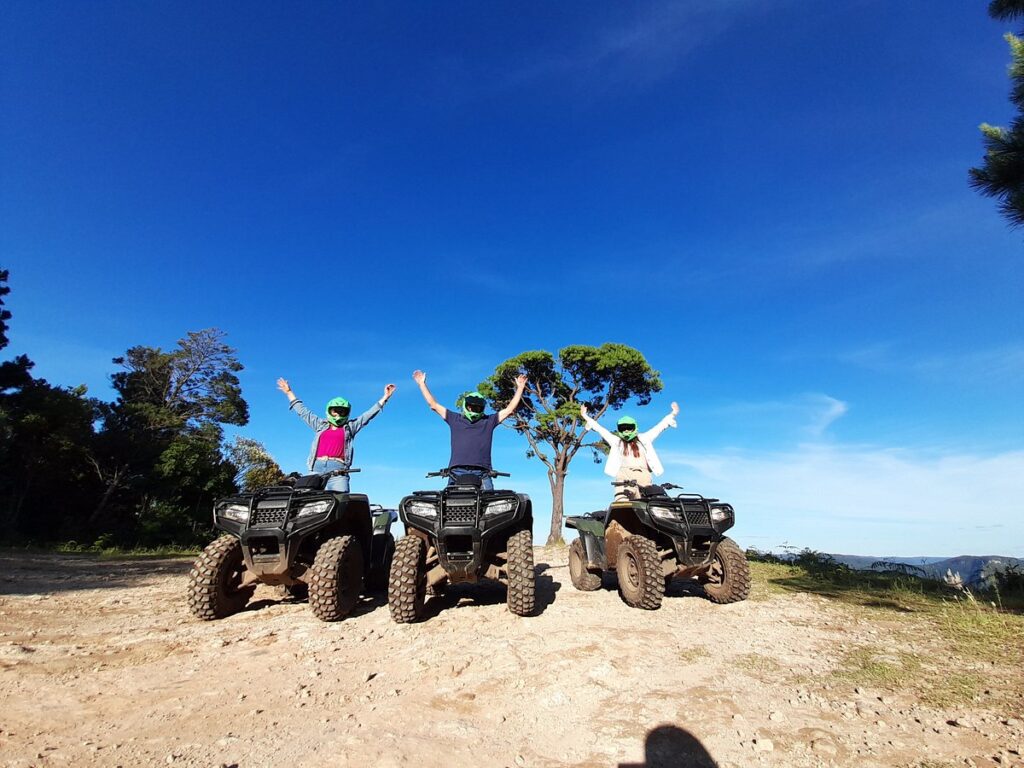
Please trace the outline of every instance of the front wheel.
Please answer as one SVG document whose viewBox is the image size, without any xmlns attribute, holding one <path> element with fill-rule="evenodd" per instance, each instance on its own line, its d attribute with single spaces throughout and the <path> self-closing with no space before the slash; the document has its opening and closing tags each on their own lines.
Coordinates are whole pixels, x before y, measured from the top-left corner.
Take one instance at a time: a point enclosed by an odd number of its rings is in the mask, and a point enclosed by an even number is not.
<svg viewBox="0 0 1024 768">
<path fill-rule="evenodd" d="M 313 614 L 322 621 L 338 621 L 345 617 L 355 606 L 362 590 L 364 563 L 362 548 L 355 536 L 345 535 L 330 539 L 323 543 L 317 552 L 309 577 L 309 602 Z"/>
<path fill-rule="evenodd" d="M 391 567 L 388 588 L 388 604 L 393 621 L 402 624 L 415 622 L 423 617 L 426 594 L 426 549 L 424 541 L 416 535 L 406 535 L 397 541 Z"/>
<path fill-rule="evenodd" d="M 654 542 L 642 535 L 632 535 L 622 541 L 618 548 L 616 568 L 620 593 L 624 601 L 630 606 L 654 611 L 660 607 L 665 589 L 665 583 L 661 560 Z"/>
<path fill-rule="evenodd" d="M 745 600 L 749 595 L 751 580 L 749 564 L 744 553 L 731 538 L 725 537 L 719 542 L 714 560 L 705 579 L 702 579 L 705 593 L 711 601 L 720 604 L 728 604 Z"/>
<path fill-rule="evenodd" d="M 509 537 L 507 544 L 507 555 L 506 570 L 508 582 L 507 593 L 507 603 L 509 611 L 520 616 L 529 616 L 535 609 L 535 573 L 533 555 L 532 530 L 526 529 L 517 532 Z"/>
<path fill-rule="evenodd" d="M 212 542 L 201 553 L 189 575 L 188 594 L 187 598 L 189 609 L 193 615 L 202 620 L 220 619 L 242 610 L 248 602 L 255 590 L 255 585 L 242 586 L 242 577 L 245 571 L 245 567 L 241 542 L 235 536 L 225 535 Z"/>
<path fill-rule="evenodd" d="M 601 575 L 593 573 L 587 569 L 584 544 L 581 538 L 576 538 L 569 547 L 569 571 L 572 584 L 579 591 L 594 591 L 600 588 L 602 583 Z"/>
</svg>

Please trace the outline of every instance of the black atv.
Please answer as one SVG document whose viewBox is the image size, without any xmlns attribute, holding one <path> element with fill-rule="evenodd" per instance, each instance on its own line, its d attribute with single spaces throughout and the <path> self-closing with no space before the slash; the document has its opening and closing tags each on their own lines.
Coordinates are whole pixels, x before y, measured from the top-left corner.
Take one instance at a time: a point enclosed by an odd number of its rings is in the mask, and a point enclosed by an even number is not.
<svg viewBox="0 0 1024 768">
<path fill-rule="evenodd" d="M 464 476 L 456 484 L 439 491 L 417 491 L 401 500 L 399 513 L 407 534 L 398 540 L 389 578 L 388 599 L 392 619 L 398 623 L 411 623 L 423 617 L 427 594 L 438 594 L 450 583 L 475 582 L 484 577 L 507 584 L 507 606 L 515 615 L 526 616 L 533 612 L 535 603 L 535 581 L 532 534 L 532 503 L 527 495 L 508 490 L 482 491 L 480 477 Z M 427 477 L 449 477 L 449 469 L 428 473 Z M 509 474 L 487 470 L 492 478 Z"/>
<path fill-rule="evenodd" d="M 396 517 L 394 510 L 372 509 L 365 495 L 324 490 L 331 476 L 354 473 L 358 468 L 300 477 L 293 475 L 288 483 L 218 500 L 213 507 L 214 527 L 228 532 L 205 547 L 189 575 L 188 602 L 191 613 L 202 620 L 220 619 L 243 609 L 259 584 L 274 585 L 300 599 L 307 593 L 314 616 L 325 621 L 339 621 L 352 610 L 364 588 L 385 590 L 395 543 L 389 527 Z"/>
<path fill-rule="evenodd" d="M 598 590 L 602 583 L 602 573 L 616 571 L 621 596 L 629 606 L 647 609 L 659 609 L 666 587 L 675 577 L 698 580 L 711 602 L 724 604 L 747 599 L 750 587 L 750 573 L 745 554 L 732 539 L 723 535 L 736 522 L 732 505 L 696 494 L 669 495 L 669 490 L 682 488 L 668 483 L 661 485 L 638 486 L 640 498 L 613 502 L 609 508 L 583 516 L 566 518 L 565 525 L 580 532 L 569 548 L 570 577 L 575 588 L 584 591 Z M 626 480 L 612 485 L 637 487 L 636 481 Z"/>
</svg>

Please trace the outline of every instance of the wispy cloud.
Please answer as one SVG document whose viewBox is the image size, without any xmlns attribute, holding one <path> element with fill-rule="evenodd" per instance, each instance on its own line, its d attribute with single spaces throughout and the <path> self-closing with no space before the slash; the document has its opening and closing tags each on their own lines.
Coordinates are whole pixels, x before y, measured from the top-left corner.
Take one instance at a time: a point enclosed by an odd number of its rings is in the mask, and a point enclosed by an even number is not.
<svg viewBox="0 0 1024 768">
<path fill-rule="evenodd" d="M 710 410 L 720 415 L 776 417 L 795 427 L 804 437 L 817 440 L 823 437 L 829 427 L 849 411 L 848 403 L 823 393 L 806 393 L 792 398 L 758 401 L 741 401 L 719 406 Z"/>
<path fill-rule="evenodd" d="M 871 370 L 888 373 L 904 373 L 929 378 L 940 377 L 965 383 L 977 383 L 981 381 L 1003 383 L 1024 380 L 1024 343 L 1007 344 L 972 350 L 950 352 L 942 354 L 923 354 L 904 349 L 897 342 L 880 342 L 842 352 L 837 356 L 840 361 Z"/>
<path fill-rule="evenodd" d="M 1024 508 L 1024 450 L 987 455 L 958 452 L 938 453 L 874 446 L 828 445 L 813 443 L 785 451 L 731 451 L 705 455 L 664 451 L 661 456 L 669 473 L 682 479 L 684 485 L 727 499 L 736 505 L 743 530 L 759 536 L 774 535 L 778 544 L 785 540 L 829 551 L 898 555 L 999 554 L 1018 556 L 1024 554 L 1024 526 L 1019 522 Z"/>
<path fill-rule="evenodd" d="M 524 66 L 509 73 L 508 85 L 526 84 L 541 78 L 592 72 L 599 72 L 604 80 L 620 78 L 633 82 L 658 80 L 674 73 L 686 58 L 699 48 L 715 41 L 738 22 L 749 18 L 758 6 L 750 0 L 677 0 L 673 2 L 642 5 L 632 18 L 599 27 L 584 39 L 558 50 L 538 54 Z"/>
</svg>

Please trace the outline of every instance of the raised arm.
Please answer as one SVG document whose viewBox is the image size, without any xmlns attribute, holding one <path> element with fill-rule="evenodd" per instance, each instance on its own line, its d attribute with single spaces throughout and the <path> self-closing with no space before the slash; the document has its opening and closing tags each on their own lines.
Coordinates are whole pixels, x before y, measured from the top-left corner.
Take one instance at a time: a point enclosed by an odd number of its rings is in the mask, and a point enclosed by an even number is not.
<svg viewBox="0 0 1024 768">
<path fill-rule="evenodd" d="M 675 418 L 678 414 L 680 409 L 676 402 L 672 402 L 670 414 L 665 417 L 656 425 L 651 429 L 644 433 L 644 437 L 649 441 L 653 441 L 657 437 L 668 427 L 676 428 L 677 424 Z"/>
<path fill-rule="evenodd" d="M 427 387 L 426 382 L 426 374 L 419 370 L 413 372 L 413 380 L 417 383 L 424 398 L 429 407 L 443 419 L 447 417 L 447 409 L 438 403 Z"/>
<path fill-rule="evenodd" d="M 585 423 L 586 429 L 596 431 L 609 445 L 613 447 L 619 443 L 621 439 L 603 427 L 593 419 L 589 417 L 586 406 L 581 404 L 580 413 Z"/>
<path fill-rule="evenodd" d="M 527 376 L 521 375 L 516 378 L 516 391 L 507 406 L 498 412 L 498 422 L 500 423 L 506 419 L 514 413 L 520 404 L 525 387 L 527 383 Z"/>
<path fill-rule="evenodd" d="M 357 433 L 371 420 L 378 415 L 392 395 L 396 388 L 394 384 L 389 384 L 385 386 L 383 396 L 369 409 L 358 417 L 350 421 L 347 425 L 353 435 Z"/>
<path fill-rule="evenodd" d="M 283 378 L 279 378 L 277 381 L 277 386 L 287 397 L 290 403 L 291 403 L 298 399 L 290 387 L 289 382 Z"/>
</svg>

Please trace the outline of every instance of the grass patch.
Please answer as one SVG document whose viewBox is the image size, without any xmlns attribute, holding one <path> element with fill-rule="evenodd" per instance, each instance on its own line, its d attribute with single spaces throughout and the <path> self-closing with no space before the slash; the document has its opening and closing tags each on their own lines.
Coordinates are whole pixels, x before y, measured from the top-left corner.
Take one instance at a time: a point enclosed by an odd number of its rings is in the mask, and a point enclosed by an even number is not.
<svg viewBox="0 0 1024 768">
<path fill-rule="evenodd" d="M 706 648 L 700 647 L 694 647 L 681 651 L 678 656 L 678 660 L 683 663 L 692 663 L 710 656 L 709 652 Z"/>
<path fill-rule="evenodd" d="M 772 658 L 758 653 L 750 653 L 735 658 L 732 662 L 736 667 L 751 673 L 757 677 L 761 677 L 780 672 L 783 668 L 779 663 Z"/>
<path fill-rule="evenodd" d="M 952 671 L 945 665 L 935 666 L 926 664 L 918 655 L 907 652 L 890 653 L 876 647 L 862 646 L 846 653 L 840 660 L 839 665 L 833 674 L 837 678 L 852 685 L 861 686 L 893 692 L 911 692 L 923 702 L 936 707 L 944 707 L 971 701 L 980 691 L 985 680 L 979 675 L 968 671 Z"/>
<path fill-rule="evenodd" d="M 75 554 L 88 555 L 101 560 L 136 559 L 151 559 L 173 557 L 196 557 L 201 548 L 178 545 L 173 545 L 150 547 L 124 547 L 96 544 L 82 544 L 71 541 L 49 545 L 36 545 L 21 547 L 7 547 L 0 550 L 9 554 L 24 553 L 49 554 Z"/>
</svg>

